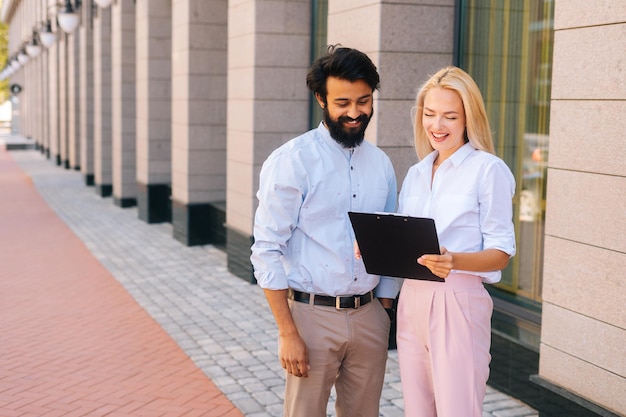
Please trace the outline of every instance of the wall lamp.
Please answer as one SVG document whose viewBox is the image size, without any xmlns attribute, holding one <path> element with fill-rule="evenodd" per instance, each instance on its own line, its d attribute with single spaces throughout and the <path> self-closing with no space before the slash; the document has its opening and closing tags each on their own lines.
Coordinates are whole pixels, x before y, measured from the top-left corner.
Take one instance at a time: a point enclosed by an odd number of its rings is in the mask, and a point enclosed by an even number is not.
<svg viewBox="0 0 626 417">
<path fill-rule="evenodd" d="M 12 57 L 9 64 L 14 73 L 16 71 L 21 67 L 21 64 L 17 58 L 18 57 Z"/>
<path fill-rule="evenodd" d="M 26 51 L 24 47 L 23 47 L 18 51 L 17 58 L 17 59 L 22 66 L 28 62 L 30 58 Z"/>
<path fill-rule="evenodd" d="M 31 40 L 27 43 L 25 47 L 27 52 L 30 57 L 34 58 L 40 55 L 42 50 L 41 41 L 40 43 L 38 31 L 34 30 L 33 29 L 33 34 Z"/>
<path fill-rule="evenodd" d="M 71 0 L 65 0 L 65 3 L 59 3 L 55 5 L 58 9 L 57 16 L 57 21 L 59 25 L 63 31 L 69 34 L 73 32 L 78 26 L 80 22 L 80 17 L 77 11 L 80 7 L 80 0 L 75 0 L 76 6 L 72 5 Z"/>
<path fill-rule="evenodd" d="M 56 34 L 52 30 L 51 19 L 46 19 L 48 20 L 44 23 L 39 31 L 39 37 L 44 47 L 48 48 L 54 44 L 56 40 Z"/>
</svg>

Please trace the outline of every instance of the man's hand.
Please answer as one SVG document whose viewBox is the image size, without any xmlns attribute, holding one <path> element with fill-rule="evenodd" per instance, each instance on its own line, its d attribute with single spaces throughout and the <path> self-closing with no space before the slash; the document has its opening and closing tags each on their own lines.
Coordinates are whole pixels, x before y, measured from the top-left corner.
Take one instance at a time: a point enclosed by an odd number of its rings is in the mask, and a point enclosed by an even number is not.
<svg viewBox="0 0 626 417">
<path fill-rule="evenodd" d="M 287 300 L 288 290 L 275 290 L 263 289 L 278 326 L 279 338 L 279 358 L 281 365 L 288 373 L 298 377 L 308 377 L 308 372 L 310 369 L 308 353 L 306 346 L 297 329 L 290 311 Z"/>
<path fill-rule="evenodd" d="M 279 358 L 282 366 L 288 373 L 298 377 L 308 377 L 308 372 L 310 368 L 307 348 L 302 338 L 297 334 L 293 334 L 288 336 L 279 336 Z"/>
</svg>

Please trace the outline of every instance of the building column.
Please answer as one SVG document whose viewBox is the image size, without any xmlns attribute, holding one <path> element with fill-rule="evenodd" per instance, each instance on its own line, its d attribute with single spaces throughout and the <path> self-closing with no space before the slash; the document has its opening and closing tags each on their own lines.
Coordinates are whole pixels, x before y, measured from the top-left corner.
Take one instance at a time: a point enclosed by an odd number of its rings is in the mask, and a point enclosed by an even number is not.
<svg viewBox="0 0 626 417">
<path fill-rule="evenodd" d="M 81 137 L 80 126 L 79 99 L 80 93 L 80 78 L 82 77 L 79 66 L 79 53 L 81 40 L 80 31 L 78 29 L 67 37 L 67 73 L 67 124 L 68 148 L 67 157 L 68 163 L 67 167 L 76 170 L 80 170 L 80 135 Z"/>
<path fill-rule="evenodd" d="M 94 54 L 93 50 L 94 46 L 93 38 L 94 10 L 92 4 L 92 0 L 83 0 L 83 5 L 81 11 L 83 23 L 79 29 L 80 33 L 79 68 L 80 76 L 79 101 L 80 125 L 80 168 L 86 185 L 91 186 L 95 184 L 94 173 L 94 155 L 95 151 L 94 146 L 94 68 L 93 64 Z"/>
<path fill-rule="evenodd" d="M 58 60 L 59 38 L 55 43 L 49 47 L 47 52 L 48 62 L 48 98 L 47 102 L 48 106 L 49 144 L 48 153 L 48 157 L 52 159 L 57 165 L 61 165 L 61 160 L 59 138 L 59 93 Z M 56 34 L 61 28 L 55 27 Z"/>
<path fill-rule="evenodd" d="M 31 64 L 32 70 L 31 69 L 30 79 L 34 89 L 31 99 L 32 111 L 31 122 L 33 125 L 33 138 L 35 142 L 35 148 L 40 150 L 42 138 L 42 98 L 41 71 L 42 54 L 35 58 Z"/>
<path fill-rule="evenodd" d="M 22 69 L 25 83 L 21 85 L 28 88 L 22 90 L 22 127 L 23 125 L 22 135 L 27 138 L 31 139 L 36 137 L 35 115 L 34 98 L 36 94 L 36 86 L 32 81 L 34 74 L 33 70 L 34 68 L 34 61 L 32 56 L 27 63 Z"/>
<path fill-rule="evenodd" d="M 58 27 L 57 37 L 58 51 L 58 114 L 59 145 L 60 165 L 65 168 L 69 168 L 69 148 L 68 125 L 68 51 L 69 36 Z"/>
<path fill-rule="evenodd" d="M 172 66 L 171 53 L 172 31 L 172 0 L 136 0 L 136 91 L 137 201 L 139 218 L 149 223 L 171 222 L 171 149 L 172 143 L 171 128 L 171 76 Z"/>
<path fill-rule="evenodd" d="M 40 69 L 41 91 L 41 100 L 40 104 L 41 108 L 41 116 L 40 120 L 42 127 L 42 134 L 40 150 L 47 158 L 50 158 L 50 122 L 49 99 L 49 75 L 50 71 L 49 62 L 49 52 L 47 48 L 43 47 L 42 53 L 40 57 Z"/>
<path fill-rule="evenodd" d="M 551 80 L 549 154 L 548 159 L 543 283 L 539 374 L 531 376 L 531 380 L 603 416 L 626 415 L 626 362 L 624 352 L 626 329 L 624 270 L 626 263 L 626 221 L 624 199 L 626 188 L 626 148 L 623 143 L 623 132 L 626 128 L 626 89 L 624 82 L 625 59 L 622 47 L 626 38 L 626 8 L 624 3 L 611 3 L 612 8 L 598 0 L 583 2 L 577 7 L 564 0 L 556 0 L 554 8 L 554 47 Z"/>
<path fill-rule="evenodd" d="M 260 167 L 271 151 L 288 140 L 305 132 L 308 128 L 308 107 L 309 94 L 305 83 L 307 69 L 310 63 L 310 4 L 306 2 L 254 0 L 230 2 L 229 9 L 228 88 L 228 117 L 227 134 L 228 138 L 227 239 L 228 268 L 233 274 L 255 283 L 249 258 L 252 239 L 253 218 L 257 203 L 255 196 L 257 190 Z"/>
<path fill-rule="evenodd" d="M 172 219 L 174 238 L 188 245 L 212 243 L 221 246 L 225 240 L 224 222 L 225 218 L 226 157 L 226 77 L 228 0 L 172 0 L 172 110 Z"/>
<path fill-rule="evenodd" d="M 113 199 L 115 204 L 121 207 L 136 206 L 136 170 L 135 93 L 135 9 L 134 0 L 117 0 L 111 7 L 111 80 L 112 100 L 112 159 Z"/>
<path fill-rule="evenodd" d="M 112 143 L 111 124 L 112 120 L 111 81 L 111 7 L 104 9 L 97 9 L 97 13 L 94 19 L 93 32 L 93 47 L 94 55 L 93 59 L 94 81 L 94 175 L 96 191 L 101 197 L 109 197 L 112 193 Z"/>
</svg>

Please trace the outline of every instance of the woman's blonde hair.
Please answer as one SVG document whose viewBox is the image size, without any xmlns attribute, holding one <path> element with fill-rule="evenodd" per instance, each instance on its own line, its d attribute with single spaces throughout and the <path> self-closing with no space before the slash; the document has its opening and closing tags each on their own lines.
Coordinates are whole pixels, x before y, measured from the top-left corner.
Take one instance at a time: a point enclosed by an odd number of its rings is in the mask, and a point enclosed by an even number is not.
<svg viewBox="0 0 626 417">
<path fill-rule="evenodd" d="M 448 66 L 440 70 L 422 85 L 417 95 L 415 108 L 414 135 L 415 149 L 420 160 L 434 150 L 431 145 L 428 136 L 423 127 L 422 120 L 425 96 L 432 88 L 441 88 L 455 91 L 461 98 L 465 114 L 465 120 L 466 128 L 465 132 L 466 138 L 475 148 L 495 154 L 491 130 L 481 93 L 477 85 L 470 75 L 458 67 Z"/>
</svg>

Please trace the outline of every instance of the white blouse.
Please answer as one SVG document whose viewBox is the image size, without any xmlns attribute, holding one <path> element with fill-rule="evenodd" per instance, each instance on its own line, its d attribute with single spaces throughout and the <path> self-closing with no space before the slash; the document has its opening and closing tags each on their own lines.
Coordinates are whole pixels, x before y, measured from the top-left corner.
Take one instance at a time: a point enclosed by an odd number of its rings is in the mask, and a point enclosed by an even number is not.
<svg viewBox="0 0 626 417">
<path fill-rule="evenodd" d="M 452 252 L 476 252 L 486 249 L 499 249 L 512 257 L 516 251 L 514 229 L 512 218 L 512 201 L 515 191 L 515 179 L 507 165 L 498 157 L 489 153 L 475 149 L 470 143 L 466 143 L 441 164 L 432 179 L 432 165 L 438 153 L 434 151 L 409 169 L 399 196 L 399 213 L 417 217 L 429 217 L 435 220 L 440 245 Z M 498 283 L 501 278 L 501 271 L 456 271 L 480 276 L 485 283 Z"/>
</svg>

